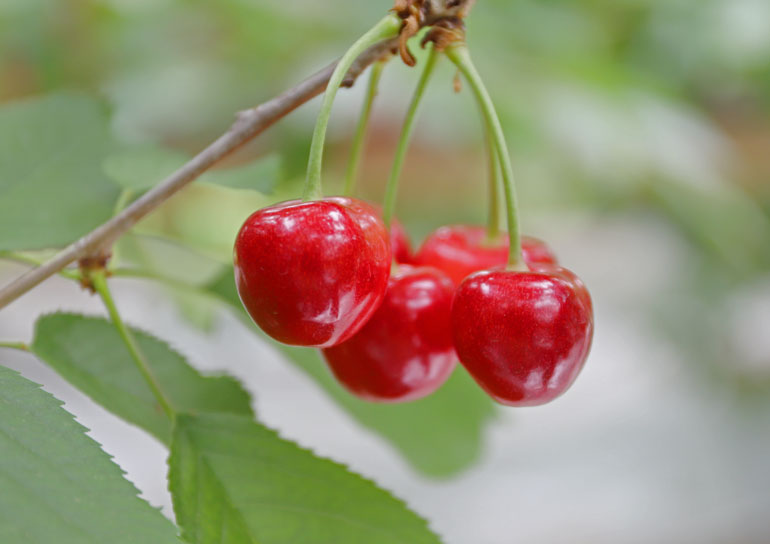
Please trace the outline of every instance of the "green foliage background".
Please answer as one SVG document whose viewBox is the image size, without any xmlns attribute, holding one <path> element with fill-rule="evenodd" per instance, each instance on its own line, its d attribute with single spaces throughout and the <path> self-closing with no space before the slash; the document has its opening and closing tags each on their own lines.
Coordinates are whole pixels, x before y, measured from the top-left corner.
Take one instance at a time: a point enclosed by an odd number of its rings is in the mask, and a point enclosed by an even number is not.
<svg viewBox="0 0 770 544">
<path fill-rule="evenodd" d="M 502 115 L 520 184 L 526 229 L 536 234 L 551 219 L 654 218 L 686 249 L 686 266 L 657 296 L 631 309 L 689 354 L 696 376 L 741 398 L 770 400 L 770 375 L 737 362 L 721 317 L 734 295 L 763 281 L 770 271 L 770 6 L 761 0 L 480 0 L 468 24 L 469 43 Z M 118 204 L 140 195 L 228 127 L 235 112 L 272 97 L 334 58 L 391 4 L 387 1 L 175 0 L 0 0 L 0 251 L 33 250 L 33 260 L 77 238 L 111 215 Z M 146 219 L 116 246 L 115 263 L 163 281 L 189 320 L 207 331 L 220 308 L 241 312 L 233 295 L 231 264 L 232 238 L 245 217 L 256 208 L 299 195 L 317 102 L 287 119 Z M 445 63 L 438 72 L 406 170 L 398 215 L 417 239 L 442 222 L 484 222 L 483 152 L 475 108 L 467 95 L 452 92 L 453 70 Z M 433 398 L 398 408 L 371 406 L 354 400 L 332 381 L 314 352 L 286 348 L 281 352 L 363 425 L 385 437 L 417 470 L 431 477 L 451 477 L 469 468 L 479 457 L 494 408 L 465 375 L 458 374 Z M 414 72 L 393 62 L 387 67 L 364 169 L 361 195 L 379 201 Z M 124 404 L 148 391 L 120 391 L 121 382 L 81 343 L 71 350 L 53 333 L 37 337 L 34 351 L 64 376 L 114 412 L 124 414 Z M 326 192 L 338 190 L 360 95 L 343 92 L 336 107 L 326 164 Z M 208 378 L 190 374 L 178 355 L 151 337 L 140 340 L 172 379 L 180 373 L 203 390 Z M 105 324 L 61 315 L 42 319 L 37 330 L 49 327 L 64 338 Z M 138 423 L 168 443 L 171 430 L 151 412 Z M 223 412 L 249 413 L 242 398 Z M 221 387 L 237 387 L 219 377 Z"/>
</svg>

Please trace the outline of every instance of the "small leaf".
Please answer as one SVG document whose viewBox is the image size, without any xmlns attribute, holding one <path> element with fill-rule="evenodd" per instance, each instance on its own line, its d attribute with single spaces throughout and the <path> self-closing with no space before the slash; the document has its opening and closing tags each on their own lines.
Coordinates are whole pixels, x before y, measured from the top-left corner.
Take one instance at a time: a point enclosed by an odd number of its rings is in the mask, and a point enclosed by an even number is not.
<svg viewBox="0 0 770 544">
<path fill-rule="evenodd" d="M 170 422 L 158 405 L 152 392 L 136 367 L 119 335 L 111 323 L 103 319 L 60 313 L 42 317 L 37 321 L 32 351 L 73 385 L 109 411 L 147 431 L 165 443 L 170 442 L 172 428 Z M 234 378 L 226 377 L 204 377 L 187 363 L 183 357 L 159 340 L 146 333 L 134 330 L 136 338 L 162 388 L 178 411 L 191 412 L 222 412 L 252 415 L 249 395 Z"/>
<path fill-rule="evenodd" d="M 495 416 L 495 406 L 462 368 L 458 368 L 446 384 L 431 396 L 411 403 L 391 405 L 372 404 L 354 397 L 337 383 L 316 350 L 283 345 L 269 338 L 254 328 L 292 363 L 312 377 L 332 398 L 361 424 L 378 433 L 391 442 L 414 467 L 429 476 L 447 477 L 469 467 L 478 459 L 482 449 L 484 428 Z M 228 270 L 207 289 L 227 302 L 251 323 L 240 302 L 234 283 L 232 270 Z"/>
<path fill-rule="evenodd" d="M 86 429 L 74 421 L 73 416 L 61 408 L 61 402 L 12 370 L 0 366 L 0 542 L 7 544 L 90 544 L 179 543 L 176 527 L 148 504 L 139 498 L 133 485 L 124 479 L 121 470 L 97 444 L 85 434 Z"/>
<path fill-rule="evenodd" d="M 134 191 L 144 191 L 156 185 L 190 160 L 191 156 L 178 151 L 152 146 L 142 146 L 122 150 L 111 155 L 105 159 L 103 165 L 105 173 L 122 188 Z M 278 182 L 281 171 L 281 163 L 279 155 L 269 155 L 242 166 L 227 168 L 217 168 L 207 171 L 199 177 L 197 181 L 238 189 L 249 189 L 268 194 Z"/>
<path fill-rule="evenodd" d="M 71 242 L 109 219 L 119 192 L 101 171 L 101 163 L 112 144 L 106 118 L 98 103 L 80 94 L 58 94 L 10 103 L 0 107 L 0 221 L 0 250 L 25 250 L 58 247 Z"/>
<path fill-rule="evenodd" d="M 246 417 L 221 414 L 207 414 L 199 416 L 179 416 L 172 444 L 169 479 L 176 514 L 185 538 L 195 544 L 219 543 L 238 544 L 312 544 L 322 543 L 349 544 L 415 544 L 440 542 L 421 519 L 388 493 L 336 463 L 320 458 L 288 441 L 282 439 L 274 432 Z"/>
</svg>

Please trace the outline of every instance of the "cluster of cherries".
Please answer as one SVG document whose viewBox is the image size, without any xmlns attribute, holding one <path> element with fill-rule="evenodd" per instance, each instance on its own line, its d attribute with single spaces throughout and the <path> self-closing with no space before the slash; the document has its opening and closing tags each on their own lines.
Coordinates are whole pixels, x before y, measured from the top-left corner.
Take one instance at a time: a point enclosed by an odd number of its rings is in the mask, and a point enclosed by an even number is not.
<svg viewBox="0 0 770 544">
<path fill-rule="evenodd" d="M 314 137 L 305 199 L 281 203 L 255 212 L 246 220 L 236 239 L 234 255 L 236 285 L 244 306 L 258 326 L 275 339 L 286 344 L 319 348 L 334 375 L 352 394 L 373 402 L 405 402 L 421 398 L 440 388 L 459 361 L 484 390 L 498 402 L 516 407 L 548 403 L 568 389 L 584 365 L 593 335 L 592 299 L 578 276 L 559 265 L 552 251 L 539 239 L 519 237 L 509 160 L 497 118 L 463 45 L 447 53 L 470 80 L 487 112 L 488 126 L 496 129 L 497 153 L 506 183 L 510 237 L 476 226 L 447 226 L 437 229 L 414 254 L 406 232 L 396 220 L 385 221 L 381 209 L 351 197 L 320 197 L 320 165 L 323 140 L 333 97 L 350 64 L 365 46 L 398 31 L 402 23 L 391 15 L 368 33 L 343 57 L 330 83 Z M 429 75 L 433 60 L 432 56 L 424 75 Z M 386 204 L 386 218 L 393 209 Z"/>
<path fill-rule="evenodd" d="M 349 390 L 365 400 L 384 402 L 411 401 L 434 392 L 448 378 L 458 359 L 487 393 L 500 403 L 515 406 L 540 405 L 560 395 L 573 383 L 589 352 L 593 328 L 592 305 L 589 293 L 577 276 L 558 265 L 555 256 L 543 242 L 532 238 L 522 239 L 523 259 L 528 270 L 507 270 L 508 240 L 505 236 L 490 244 L 482 227 L 446 225 L 429 236 L 414 256 L 403 227 L 394 222 L 390 237 L 376 208 L 360 200 L 339 197 L 307 202 L 291 201 L 255 212 L 244 224 L 235 243 L 236 284 L 242 300 L 251 317 L 268 335 L 285 344 L 319 347 L 335 376 Z"/>
</svg>

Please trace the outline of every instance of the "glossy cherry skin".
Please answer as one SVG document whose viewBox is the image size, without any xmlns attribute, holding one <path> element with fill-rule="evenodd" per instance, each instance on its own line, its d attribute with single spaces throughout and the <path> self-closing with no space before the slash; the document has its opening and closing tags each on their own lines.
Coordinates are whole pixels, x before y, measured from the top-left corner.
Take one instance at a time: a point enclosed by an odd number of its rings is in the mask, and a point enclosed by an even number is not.
<svg viewBox="0 0 770 544">
<path fill-rule="evenodd" d="M 364 202 L 354 199 L 335 197 L 310 202 L 290 201 L 257 211 L 246 220 L 236 239 L 234 252 L 235 280 L 241 300 L 254 321 L 271 337 L 286 344 L 319 347 L 329 347 L 342 342 L 357 332 L 375 311 L 384 297 L 390 273 L 391 253 L 388 233 L 376 210 Z"/>
<path fill-rule="evenodd" d="M 593 316 L 588 292 L 582 284 L 576 284 L 572 272 L 556 267 L 539 271 L 515 272 L 499 269 L 476 273 L 466 279 L 456 291 L 452 309 L 452 335 L 460 361 L 484 390 L 496 401 L 509 406 L 534 406 L 552 401 L 569 388 L 583 367 L 591 346 L 593 331 Z"/>
<path fill-rule="evenodd" d="M 404 402 L 418 399 L 432 393 L 442 385 L 457 364 L 451 336 L 450 321 L 451 304 L 455 287 L 446 275 L 433 268 L 416 268 L 404 265 L 391 277 L 384 300 L 370 320 L 358 333 L 342 344 L 323 350 L 323 355 L 332 371 L 341 384 L 358 397 L 375 402 Z"/>
<path fill-rule="evenodd" d="M 411 243 L 405 229 L 399 221 L 394 218 L 391 223 L 390 234 L 390 239 L 393 258 L 398 264 L 411 264 L 413 259 Z"/>
<path fill-rule="evenodd" d="M 537 272 L 549 273 L 557 276 L 568 282 L 572 283 L 576 292 L 590 312 L 593 316 L 593 303 L 589 292 L 583 281 L 573 272 L 566 268 L 555 265 L 551 265 L 540 263 L 534 263 L 529 265 L 530 269 Z"/>
<path fill-rule="evenodd" d="M 494 243 L 489 244 L 486 239 L 486 228 L 478 226 L 455 225 L 441 227 L 428 236 L 413 259 L 415 264 L 435 267 L 445 272 L 458 285 L 472 273 L 506 264 L 509 252 L 507 235 L 503 234 Z M 556 265 L 558 260 L 548 246 L 538 238 L 522 237 L 522 257 L 527 264 L 543 264 Z"/>
</svg>

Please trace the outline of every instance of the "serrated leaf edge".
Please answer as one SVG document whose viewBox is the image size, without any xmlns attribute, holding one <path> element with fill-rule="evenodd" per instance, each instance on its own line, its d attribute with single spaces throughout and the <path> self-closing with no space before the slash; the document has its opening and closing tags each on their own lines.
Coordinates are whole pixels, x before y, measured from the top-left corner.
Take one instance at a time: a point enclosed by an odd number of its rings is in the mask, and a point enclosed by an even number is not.
<svg viewBox="0 0 770 544">
<path fill-rule="evenodd" d="M 51 399 L 56 406 L 69 416 L 74 424 L 88 439 L 94 443 L 116 469 L 121 478 L 126 482 L 129 487 L 133 492 L 132 496 L 136 499 L 144 503 L 152 509 L 157 511 L 162 515 L 162 508 L 153 505 L 140 496 L 142 492 L 137 488 L 133 481 L 128 478 L 128 474 L 120 465 L 116 460 L 115 456 L 105 450 L 103 444 L 96 439 L 90 434 L 92 430 L 80 422 L 77 416 L 65 408 L 65 402 L 57 397 L 45 388 L 45 386 L 29 378 L 22 373 L 12 368 L 2 365 L 5 369 L 27 381 L 33 388 L 38 390 Z M 182 541 L 179 534 L 180 528 L 176 526 L 177 532 L 177 538 L 181 544 Z"/>
<path fill-rule="evenodd" d="M 364 476 L 356 472 L 344 463 L 317 453 L 313 448 L 300 443 L 293 439 L 288 438 L 282 435 L 280 431 L 261 422 L 255 419 L 253 423 L 262 427 L 279 439 L 283 441 L 291 444 L 300 450 L 313 456 L 314 458 L 328 462 L 341 469 L 349 475 L 372 486 L 381 491 L 399 505 L 416 517 L 422 526 L 436 537 L 439 544 L 443 542 L 441 535 L 433 528 L 428 520 L 417 512 L 406 500 L 399 497 L 391 490 L 369 477 Z M 236 418 L 245 417 L 232 414 L 215 414 L 219 417 L 229 417 Z M 243 514 L 228 498 L 228 501 L 238 513 L 243 520 Z M 185 416 L 192 417 L 196 416 L 189 414 L 179 414 L 182 418 Z M 170 465 L 171 456 L 168 457 L 169 469 Z"/>
<path fill-rule="evenodd" d="M 201 378 L 223 378 L 231 380 L 237 384 L 250 398 L 250 405 L 254 403 L 254 396 L 252 392 L 246 389 L 241 381 L 236 377 L 226 372 L 203 372 L 190 363 L 190 358 L 181 350 L 168 341 L 155 335 L 155 334 L 142 327 L 127 323 L 128 327 L 134 332 L 140 333 L 149 337 L 160 344 L 174 354 L 184 360 L 193 371 Z M 89 314 L 67 311 L 51 311 L 39 315 L 35 322 L 33 338 L 31 343 L 32 353 L 36 355 L 35 346 L 35 341 L 37 338 L 37 330 L 38 322 L 46 318 L 55 316 L 73 318 L 77 318 L 93 320 L 99 320 L 109 324 L 111 323 L 106 316 L 99 314 Z"/>
</svg>

